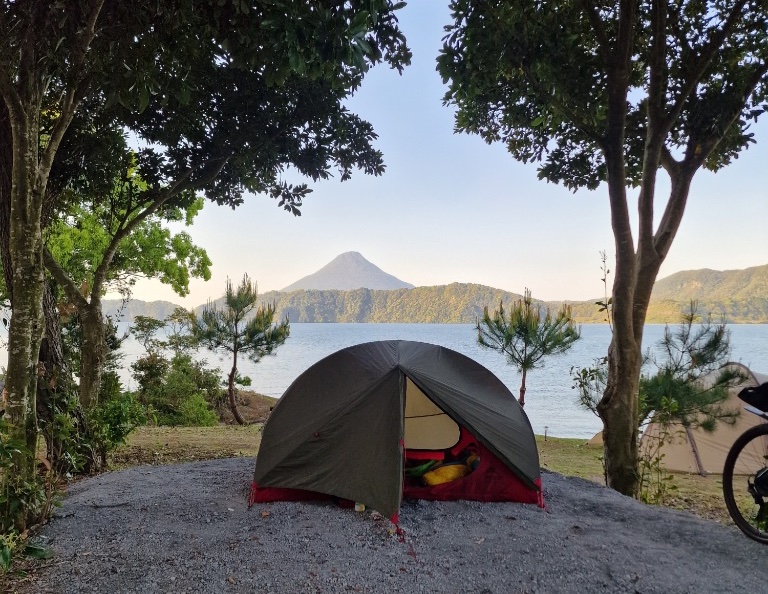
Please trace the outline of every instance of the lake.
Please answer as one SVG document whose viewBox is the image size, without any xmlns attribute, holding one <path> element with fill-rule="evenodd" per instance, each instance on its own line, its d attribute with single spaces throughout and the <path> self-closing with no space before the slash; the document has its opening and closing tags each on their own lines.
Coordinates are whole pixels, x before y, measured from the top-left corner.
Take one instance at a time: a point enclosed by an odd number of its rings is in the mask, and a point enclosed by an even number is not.
<svg viewBox="0 0 768 594">
<path fill-rule="evenodd" d="M 460 352 L 474 359 L 495 373 L 516 396 L 519 390 L 520 376 L 515 369 L 507 364 L 504 356 L 478 345 L 473 324 L 291 324 L 291 336 L 274 354 L 264 358 L 257 364 L 241 359 L 238 370 L 252 379 L 251 389 L 272 397 L 279 397 L 297 376 L 317 361 L 342 348 L 369 341 L 399 339 L 419 341 L 441 345 Z M 602 423 L 594 414 L 580 407 L 570 374 L 571 366 L 588 367 L 594 359 L 605 355 L 611 336 L 608 325 L 582 325 L 582 336 L 567 353 L 546 359 L 543 367 L 528 372 L 525 411 L 528 415 L 535 433 L 563 437 L 588 438 L 602 429 Z M 768 325 L 730 325 L 732 360 L 741 362 L 760 372 L 768 372 Z M 127 388 L 136 389 L 136 384 L 129 374 L 129 364 L 142 355 L 142 347 L 130 338 L 123 345 L 125 372 L 121 375 Z M 664 325 L 647 325 L 644 335 L 644 346 L 656 345 L 663 336 Z M 219 367 L 227 373 L 231 365 L 230 361 L 202 349 L 197 357 L 207 359 L 211 367 Z"/>
</svg>

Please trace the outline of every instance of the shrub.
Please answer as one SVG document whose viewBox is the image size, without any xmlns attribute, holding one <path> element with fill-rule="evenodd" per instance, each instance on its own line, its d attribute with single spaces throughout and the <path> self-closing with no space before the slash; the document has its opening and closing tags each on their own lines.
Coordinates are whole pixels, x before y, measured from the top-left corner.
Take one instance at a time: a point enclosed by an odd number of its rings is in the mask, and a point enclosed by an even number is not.
<svg viewBox="0 0 768 594">
<path fill-rule="evenodd" d="M 143 376 L 146 381 L 140 385 L 139 398 L 156 412 L 156 422 L 161 425 L 209 426 L 218 423 L 218 415 L 210 408 L 217 403 L 222 390 L 219 385 L 219 372 L 207 369 L 204 362 L 194 361 L 189 355 L 178 353 L 170 361 L 163 359 L 164 364 L 156 357 L 150 361 L 151 355 L 143 358 L 145 362 L 137 368 L 149 373 Z"/>
<path fill-rule="evenodd" d="M 106 463 L 107 454 L 126 442 L 128 436 L 135 428 L 145 424 L 147 420 L 147 411 L 130 393 L 120 393 L 119 395 L 101 404 L 92 411 L 89 419 L 92 433 L 96 446 L 102 458 L 102 463 Z"/>
<path fill-rule="evenodd" d="M 215 411 L 211 410 L 208 403 L 200 392 L 192 394 L 179 404 L 179 408 L 180 424 L 187 426 L 214 426 L 218 424 L 219 417 Z"/>
</svg>

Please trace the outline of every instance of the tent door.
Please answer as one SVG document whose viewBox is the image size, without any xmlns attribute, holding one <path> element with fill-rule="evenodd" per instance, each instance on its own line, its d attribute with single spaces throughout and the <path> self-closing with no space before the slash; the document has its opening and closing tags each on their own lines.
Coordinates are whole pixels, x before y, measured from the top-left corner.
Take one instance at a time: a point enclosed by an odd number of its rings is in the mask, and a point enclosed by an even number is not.
<svg viewBox="0 0 768 594">
<path fill-rule="evenodd" d="M 429 450 L 443 450 L 448 449 L 456 445 L 461 437 L 460 426 L 446 413 L 441 409 L 409 378 L 403 374 L 405 382 L 404 440 L 406 449 Z"/>
</svg>

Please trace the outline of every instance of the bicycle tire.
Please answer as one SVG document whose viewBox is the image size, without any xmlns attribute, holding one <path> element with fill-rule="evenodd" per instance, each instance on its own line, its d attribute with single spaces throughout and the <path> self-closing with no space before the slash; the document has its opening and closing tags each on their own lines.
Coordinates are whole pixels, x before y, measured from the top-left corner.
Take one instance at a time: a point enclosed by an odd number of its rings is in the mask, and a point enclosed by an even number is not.
<svg viewBox="0 0 768 594">
<path fill-rule="evenodd" d="M 762 495 L 754 486 L 755 475 L 768 467 L 768 424 L 762 424 L 746 430 L 734 443 L 729 451 L 724 466 L 722 479 L 723 493 L 728 512 L 739 529 L 748 537 L 763 544 L 768 544 L 768 495 Z"/>
</svg>

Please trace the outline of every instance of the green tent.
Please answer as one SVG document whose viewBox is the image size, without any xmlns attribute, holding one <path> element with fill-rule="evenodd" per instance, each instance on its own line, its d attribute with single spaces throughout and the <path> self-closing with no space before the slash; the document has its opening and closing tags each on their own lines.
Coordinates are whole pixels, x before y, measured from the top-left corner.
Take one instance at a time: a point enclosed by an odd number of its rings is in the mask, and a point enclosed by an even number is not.
<svg viewBox="0 0 768 594">
<path fill-rule="evenodd" d="M 265 426 L 254 475 L 251 502 L 309 498 L 316 493 L 363 503 L 389 517 L 396 517 L 403 495 L 409 496 L 408 484 L 404 484 L 403 470 L 410 457 L 455 456 L 458 448 L 473 448 L 482 460 L 477 471 L 457 482 L 431 489 L 420 487 L 410 488 L 410 496 L 431 499 L 473 499 L 487 501 L 511 500 L 542 503 L 538 453 L 530 422 L 510 391 L 491 371 L 464 355 L 444 347 L 418 342 L 393 340 L 366 343 L 343 349 L 314 364 L 294 381 L 276 405 Z"/>
</svg>

